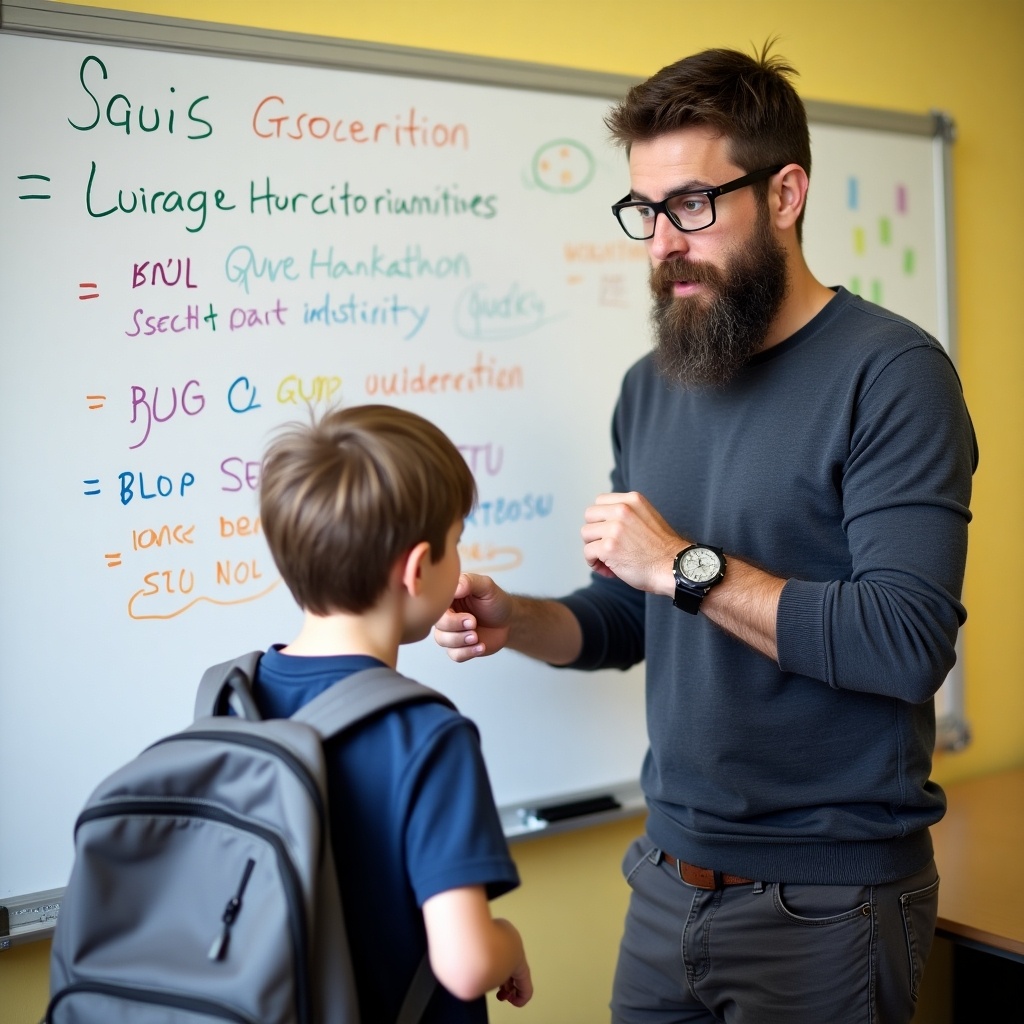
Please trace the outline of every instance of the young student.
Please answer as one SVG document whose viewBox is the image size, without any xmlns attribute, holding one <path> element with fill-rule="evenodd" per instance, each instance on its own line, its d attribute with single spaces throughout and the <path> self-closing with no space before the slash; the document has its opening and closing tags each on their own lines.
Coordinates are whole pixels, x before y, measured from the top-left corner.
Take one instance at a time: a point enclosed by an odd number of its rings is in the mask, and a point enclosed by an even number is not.
<svg viewBox="0 0 1024 1024">
<path fill-rule="evenodd" d="M 487 901 L 517 886 L 519 879 L 501 828 L 474 724 L 443 704 L 427 702 L 396 707 L 326 745 L 334 851 L 363 1020 L 394 1021 L 410 981 L 426 950 L 438 983 L 423 1022 L 486 1022 L 485 993 L 496 988 L 498 998 L 523 1007 L 532 996 L 532 984 L 520 934 L 509 921 L 492 917 Z M 305 616 L 299 635 L 288 645 L 276 645 L 262 657 L 253 691 L 264 716 L 286 717 L 353 672 L 379 664 L 396 667 L 399 645 L 421 640 L 451 602 L 461 570 L 457 544 L 476 495 L 473 477 L 457 449 L 440 429 L 417 415 L 388 406 L 368 405 L 332 410 L 313 423 L 288 425 L 270 444 L 263 462 L 260 495 L 261 525 L 279 571 Z"/>
</svg>

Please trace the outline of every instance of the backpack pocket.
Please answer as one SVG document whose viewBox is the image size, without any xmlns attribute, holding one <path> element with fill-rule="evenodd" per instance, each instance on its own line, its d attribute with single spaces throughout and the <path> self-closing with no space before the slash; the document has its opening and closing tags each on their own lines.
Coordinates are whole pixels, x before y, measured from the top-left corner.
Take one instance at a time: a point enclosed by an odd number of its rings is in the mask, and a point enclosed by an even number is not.
<svg viewBox="0 0 1024 1024">
<path fill-rule="evenodd" d="M 308 932 L 302 887 L 285 842 L 276 831 L 216 805 L 192 798 L 116 798 L 87 809 L 78 820 L 76 870 L 89 879 L 88 887 L 69 885 L 76 904 L 63 908 L 54 942 L 77 953 L 63 960 L 67 977 L 55 979 L 49 1022 L 179 1021 L 212 1019 L 269 1022 L 311 1021 L 312 1017 L 308 974 Z M 115 1004 L 132 1008 L 127 1016 L 108 1015 Z"/>
<path fill-rule="evenodd" d="M 91 1024 L 98 1021 L 107 1024 L 203 1024 L 226 1021 L 235 1024 L 261 1024 L 254 1019 L 230 1007 L 216 1005 L 209 1001 L 172 992 L 160 992 L 99 983 L 81 982 L 66 987 L 51 1000 L 45 1019 L 46 1024 Z"/>
</svg>

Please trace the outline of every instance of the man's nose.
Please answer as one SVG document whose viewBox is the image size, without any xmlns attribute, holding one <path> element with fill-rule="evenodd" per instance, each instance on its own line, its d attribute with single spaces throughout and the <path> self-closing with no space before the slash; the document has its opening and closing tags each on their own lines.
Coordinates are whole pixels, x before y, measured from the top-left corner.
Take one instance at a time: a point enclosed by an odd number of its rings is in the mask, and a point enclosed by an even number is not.
<svg viewBox="0 0 1024 1024">
<path fill-rule="evenodd" d="M 654 234 L 647 242 L 650 259 L 660 263 L 670 259 L 684 256 L 689 252 L 690 242 L 688 234 L 679 230 L 670 220 L 666 214 L 662 212 L 656 218 Z"/>
</svg>

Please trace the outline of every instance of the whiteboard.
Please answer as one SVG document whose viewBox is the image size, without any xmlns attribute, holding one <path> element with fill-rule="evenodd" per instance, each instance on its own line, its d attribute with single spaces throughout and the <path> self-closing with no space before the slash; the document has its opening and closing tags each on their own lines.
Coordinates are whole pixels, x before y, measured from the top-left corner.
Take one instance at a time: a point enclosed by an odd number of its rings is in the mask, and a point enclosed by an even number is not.
<svg viewBox="0 0 1024 1024">
<path fill-rule="evenodd" d="M 0 900 L 57 889 L 68 876 L 74 817 L 98 780 L 153 740 L 188 723 L 196 682 L 207 664 L 293 637 L 300 617 L 273 567 L 257 525 L 258 462 L 273 428 L 330 402 L 386 401 L 422 413 L 451 434 L 475 473 L 481 501 L 466 525 L 461 552 L 465 569 L 489 573 L 514 593 L 561 594 L 587 581 L 579 537 L 582 510 L 609 482 L 609 420 L 622 374 L 649 346 L 645 252 L 623 236 L 607 207 L 627 188 L 625 160 L 606 143 L 602 118 L 626 79 L 409 51 L 367 52 L 327 41 L 126 15 L 100 19 L 57 4 L 4 5 L 0 50 L 0 132 L 0 292 L 9 388 L 0 416 L 6 464 L 0 495 L 0 722 Z M 642 670 L 582 674 L 552 669 L 513 654 L 455 667 L 429 641 L 401 650 L 399 669 L 445 691 L 479 725 L 495 795 L 510 834 L 516 834 L 525 808 L 589 794 L 613 793 L 634 807 L 645 740 Z M 883 301 L 942 336 L 944 254 L 933 143 L 914 132 L 814 126 L 815 163 L 806 245 L 812 266 L 826 283 L 884 290 Z M 916 253 L 909 275 L 871 240 L 878 206 L 897 187 L 905 199 L 887 237 Z M 859 181 L 860 210 L 849 207 L 851 175 Z M 28 10 L 31 34 L 10 33 Z"/>
</svg>

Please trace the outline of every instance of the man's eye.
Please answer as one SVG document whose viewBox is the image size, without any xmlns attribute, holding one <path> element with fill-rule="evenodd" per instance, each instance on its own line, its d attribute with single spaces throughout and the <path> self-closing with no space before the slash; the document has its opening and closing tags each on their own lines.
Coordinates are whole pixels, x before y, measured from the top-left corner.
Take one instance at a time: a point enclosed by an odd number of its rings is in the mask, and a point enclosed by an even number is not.
<svg viewBox="0 0 1024 1024">
<path fill-rule="evenodd" d="M 699 195 L 694 196 L 685 196 L 680 198 L 675 205 L 678 211 L 687 214 L 699 213 L 706 207 L 707 203 L 706 197 Z"/>
<path fill-rule="evenodd" d="M 655 212 L 651 206 L 636 206 L 634 208 L 639 216 L 644 220 L 649 220 L 654 218 Z"/>
</svg>

